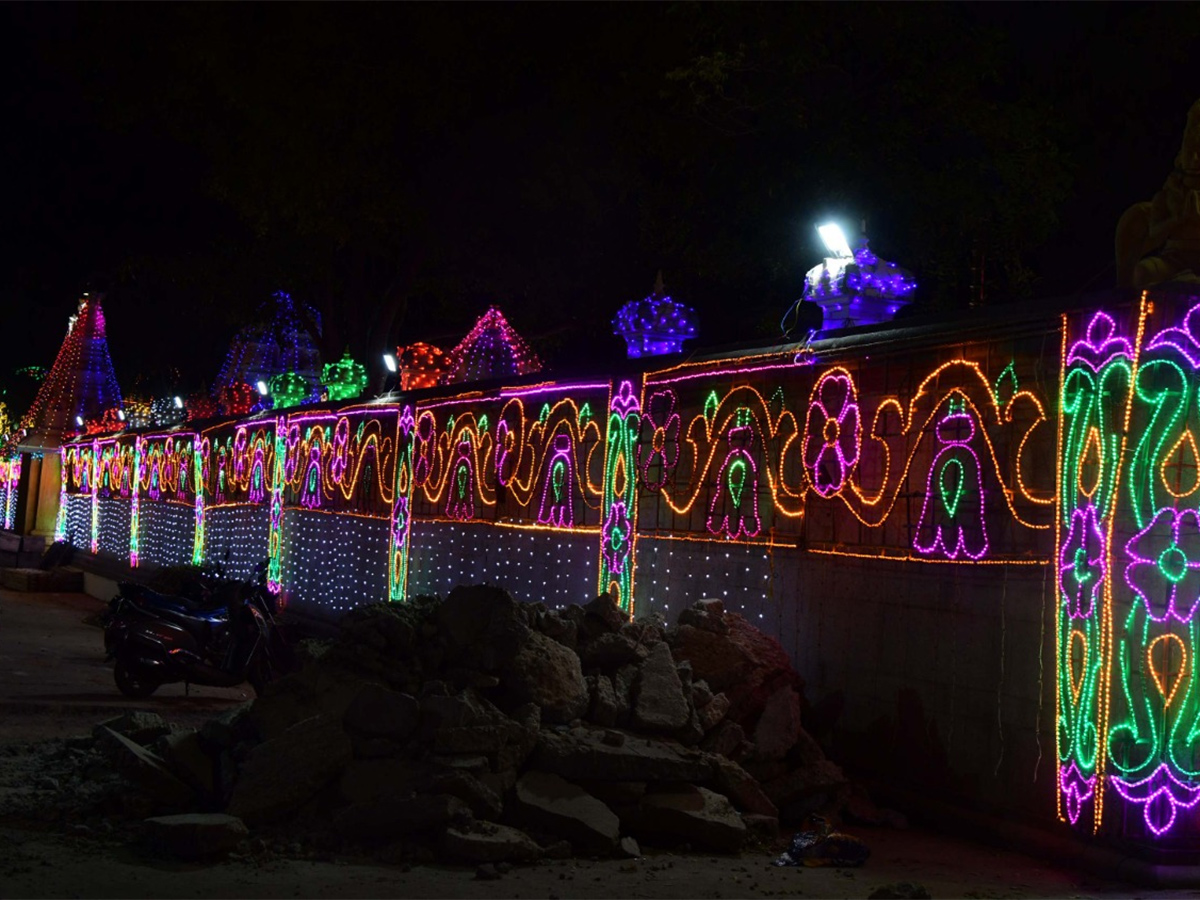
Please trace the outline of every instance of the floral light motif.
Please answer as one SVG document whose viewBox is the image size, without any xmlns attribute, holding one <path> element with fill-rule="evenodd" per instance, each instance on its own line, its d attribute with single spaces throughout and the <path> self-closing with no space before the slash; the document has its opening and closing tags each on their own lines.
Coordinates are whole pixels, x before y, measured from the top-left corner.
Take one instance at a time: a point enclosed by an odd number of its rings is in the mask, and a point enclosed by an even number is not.
<svg viewBox="0 0 1200 900">
<path fill-rule="evenodd" d="M 681 419 L 676 411 L 676 396 L 673 390 L 655 392 L 649 399 L 645 418 L 652 430 L 649 449 L 642 460 L 642 481 L 646 489 L 653 491 L 661 489 L 668 481 L 679 457 L 679 438 Z"/>
<path fill-rule="evenodd" d="M 472 519 L 475 514 L 474 498 L 475 494 L 475 478 L 472 441 L 468 439 L 460 440 L 457 446 L 457 456 L 452 468 L 452 477 L 447 499 L 446 514 L 449 518 L 464 521 Z"/>
<path fill-rule="evenodd" d="M 1073 761 L 1060 768 L 1059 782 L 1061 793 L 1066 805 L 1066 810 L 1069 821 L 1074 825 L 1078 822 L 1083 805 L 1092 799 L 1095 789 L 1096 775 L 1084 778 L 1076 765 Z"/>
<path fill-rule="evenodd" d="M 754 441 L 754 431 L 748 426 L 733 426 L 728 433 L 729 451 L 718 473 L 717 487 L 710 504 L 706 527 L 712 534 L 723 534 L 729 539 L 755 536 L 762 530 L 758 507 L 758 471 L 751 451 Z"/>
<path fill-rule="evenodd" d="M 575 482 L 574 461 L 570 434 L 560 433 L 555 435 L 553 443 L 553 452 L 547 464 L 537 520 L 539 524 L 545 524 L 560 528 L 570 528 L 574 526 L 573 487 Z"/>
<path fill-rule="evenodd" d="M 943 445 L 938 451 L 929 470 L 925 496 L 913 547 L 925 554 L 941 554 L 950 559 L 957 559 L 960 555 L 979 560 L 987 553 L 988 544 L 983 515 L 983 491 L 981 467 L 978 457 L 969 445 L 976 432 L 974 421 L 961 405 L 951 399 L 949 412 L 936 426 L 937 441 Z"/>
<path fill-rule="evenodd" d="M 616 499 L 610 507 L 609 514 L 604 526 L 602 551 L 609 570 L 613 572 L 622 572 L 630 556 L 631 546 L 630 536 L 631 524 L 624 502 Z"/>
<path fill-rule="evenodd" d="M 1164 762 L 1158 766 L 1148 777 L 1135 781 L 1113 776 L 1111 783 L 1115 790 L 1126 800 L 1143 806 L 1143 819 L 1150 830 L 1157 838 L 1169 830 L 1175 822 L 1178 809 L 1193 809 L 1200 800 L 1200 786 L 1187 783 L 1174 775 Z"/>
<path fill-rule="evenodd" d="M 814 387 L 806 422 L 802 456 L 815 490 L 821 497 L 830 497 L 841 491 L 858 461 L 861 443 L 861 427 L 860 414 L 853 382 L 848 371 L 838 368 L 826 373 Z"/>
<path fill-rule="evenodd" d="M 1088 504 L 1085 508 L 1073 510 L 1069 531 L 1060 551 L 1059 566 L 1059 586 L 1063 596 L 1067 598 L 1070 618 L 1090 618 L 1100 601 L 1106 576 L 1105 543 L 1094 505 Z"/>
<path fill-rule="evenodd" d="M 1181 622 L 1190 622 L 1200 601 L 1200 518 L 1195 510 L 1160 509 L 1148 526 L 1130 539 L 1126 546 L 1127 553 L 1132 560 L 1126 567 L 1125 576 L 1130 588 L 1145 605 L 1146 612 L 1153 621 L 1163 622 L 1173 618 Z"/>
</svg>

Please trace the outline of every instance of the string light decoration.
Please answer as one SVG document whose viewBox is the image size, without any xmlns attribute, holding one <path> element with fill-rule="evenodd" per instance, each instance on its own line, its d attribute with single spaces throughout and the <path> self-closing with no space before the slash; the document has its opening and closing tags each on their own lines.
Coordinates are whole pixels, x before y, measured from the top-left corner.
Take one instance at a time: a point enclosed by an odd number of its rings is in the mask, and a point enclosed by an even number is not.
<svg viewBox="0 0 1200 900">
<path fill-rule="evenodd" d="M 490 307 L 477 321 L 469 333 L 447 355 L 445 373 L 441 380 L 444 385 L 532 374 L 541 370 L 543 363 L 525 341 L 509 324 L 498 308 Z"/>
<path fill-rule="evenodd" d="M 270 397 L 273 402 L 272 409 L 283 409 L 298 406 L 313 399 L 313 383 L 306 377 L 298 372 L 292 371 L 278 375 L 272 376 L 268 383 Z"/>
<path fill-rule="evenodd" d="M 394 602 L 403 602 L 408 596 L 407 584 L 408 580 L 413 472 L 413 441 L 415 429 L 415 419 L 412 405 L 405 405 L 400 413 L 397 425 L 395 479 L 390 528 L 388 598 Z"/>
<path fill-rule="evenodd" d="M 19 486 L 22 463 L 21 456 L 18 452 L 6 458 L 0 458 L 0 515 L 2 519 L 0 526 L 7 530 L 12 530 L 16 522 L 16 507 L 19 494 Z"/>
<path fill-rule="evenodd" d="M 100 420 L 105 410 L 122 407 L 121 393 L 115 378 L 106 338 L 106 325 L 100 297 L 85 294 L 79 301 L 77 313 L 70 318 L 66 335 L 48 375 L 43 380 L 33 403 L 20 422 L 27 433 L 23 444 L 57 448 L 61 436 L 79 433 L 78 421 Z"/>
<path fill-rule="evenodd" d="M 304 378 L 311 394 L 297 403 L 319 400 L 315 391 L 321 367 L 320 354 L 313 337 L 321 332 L 320 314 L 311 307 L 297 304 L 287 292 L 279 291 L 258 308 L 258 322 L 242 329 L 231 342 L 228 354 L 214 384 L 214 394 L 221 402 L 226 414 L 239 415 L 226 405 L 225 390 L 231 386 L 242 384 L 253 386 L 262 381 L 269 383 L 273 377 L 292 372 Z"/>
<path fill-rule="evenodd" d="M 129 427 L 137 430 L 148 429 L 153 426 L 152 403 L 151 399 L 137 395 L 132 395 L 125 400 L 125 407 L 126 421 Z"/>
<path fill-rule="evenodd" d="M 185 400 L 186 421 L 190 422 L 207 420 L 217 417 L 220 413 L 219 405 L 217 400 L 205 393 L 198 392 L 189 395 Z M 249 406 L 241 413 L 234 414 L 242 414 L 249 411 Z"/>
<path fill-rule="evenodd" d="M 158 397 L 151 401 L 151 407 L 150 414 L 152 426 L 158 428 L 166 428 L 181 424 L 186 421 L 187 413 L 181 400 L 173 396 Z"/>
<path fill-rule="evenodd" d="M 683 364 L 646 375 L 647 410 L 637 439 L 639 527 L 701 540 L 771 543 L 781 540 L 831 552 L 902 556 L 934 562 L 1018 560 L 1039 553 L 1038 533 L 1052 528 L 1053 487 L 1028 484 L 1035 434 L 1049 434 L 1044 402 L 1030 391 L 1018 389 L 1015 367 L 993 385 L 979 363 L 962 355 L 935 362 L 925 376 L 912 375 L 906 395 L 881 389 L 876 378 L 865 404 L 855 372 L 846 365 L 819 366 L 784 363 L 781 355 L 763 354 L 734 368 L 726 361 Z M 989 517 L 1012 534 L 1002 557 L 988 550 Z M 923 500 L 915 529 L 901 500 L 912 495 Z M 788 395 L 809 398 L 798 412 L 789 407 Z M 733 384 L 722 392 L 712 384 Z"/>
<path fill-rule="evenodd" d="M 259 398 L 256 389 L 246 382 L 235 381 L 222 387 L 218 396 L 218 403 L 221 413 L 228 416 L 243 416 L 251 412 Z"/>
<path fill-rule="evenodd" d="M 824 313 L 824 330 L 888 322 L 901 308 L 910 302 L 918 284 L 910 272 L 876 256 L 869 248 L 867 238 L 860 238 L 860 246 L 849 255 L 829 256 L 819 265 L 809 270 L 805 278 L 804 299 L 816 302 Z"/>
<path fill-rule="evenodd" d="M 653 292 L 642 300 L 629 302 L 622 306 L 612 321 L 614 333 L 626 341 L 628 358 L 640 358 L 681 352 L 683 341 L 696 337 L 698 330 L 698 315 L 694 309 L 679 302 L 666 295 L 660 272 Z"/>
<path fill-rule="evenodd" d="M 435 387 L 445 372 L 448 361 L 446 353 L 437 346 L 423 342 L 417 342 L 404 346 L 398 346 L 395 351 L 401 378 L 401 389 L 407 391 Z"/>
<path fill-rule="evenodd" d="M 637 464 L 638 435 L 641 427 L 641 391 L 635 391 L 633 381 L 623 379 L 609 398 L 604 473 L 604 520 L 601 539 L 599 592 L 612 594 L 622 609 L 632 617 L 634 613 L 634 561 L 635 525 L 638 519 L 636 472 Z"/>
<path fill-rule="evenodd" d="M 368 379 L 366 369 L 362 364 L 354 361 L 347 350 L 342 359 L 335 363 L 329 363 L 324 366 L 320 381 L 325 388 L 330 401 L 340 402 L 357 398 L 366 387 Z"/>
</svg>

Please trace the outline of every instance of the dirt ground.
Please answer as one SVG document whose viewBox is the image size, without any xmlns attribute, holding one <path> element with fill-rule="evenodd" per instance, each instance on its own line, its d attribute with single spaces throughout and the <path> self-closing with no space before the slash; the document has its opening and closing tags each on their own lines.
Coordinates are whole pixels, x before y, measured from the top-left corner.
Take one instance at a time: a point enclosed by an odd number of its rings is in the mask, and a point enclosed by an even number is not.
<svg viewBox="0 0 1200 900">
<path fill-rule="evenodd" d="M 562 860 L 514 867 L 496 880 L 477 880 L 474 867 L 387 865 L 371 860 L 334 859 L 254 839 L 248 852 L 215 864 L 188 864 L 158 859 L 103 822 L 63 824 L 52 816 L 14 816 L 15 797 L 33 790 L 52 742 L 89 733 L 95 724 L 131 708 L 147 709 L 183 725 L 197 725 L 223 709 L 252 698 L 252 689 L 193 688 L 188 697 L 181 686 L 166 686 L 146 701 L 126 701 L 116 690 L 109 667 L 103 661 L 102 634 L 93 621 L 102 603 L 79 594 L 26 594 L 0 589 L 0 898 L 49 897 L 510 898 L 723 898 L 755 897 L 866 898 L 885 884 L 920 883 L 932 898 L 1200 897 L 1200 890 L 1149 890 L 1101 879 L 1025 855 L 920 829 L 852 828 L 873 850 L 866 865 L 858 869 L 776 868 L 770 862 L 784 845 L 735 857 L 649 851 L 637 860 Z"/>
</svg>

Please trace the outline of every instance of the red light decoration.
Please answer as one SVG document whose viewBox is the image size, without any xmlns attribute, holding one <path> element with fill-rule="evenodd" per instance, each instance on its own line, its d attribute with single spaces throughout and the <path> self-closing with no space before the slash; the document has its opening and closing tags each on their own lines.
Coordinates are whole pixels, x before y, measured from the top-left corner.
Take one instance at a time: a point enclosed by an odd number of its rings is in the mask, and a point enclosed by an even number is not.
<svg viewBox="0 0 1200 900">
<path fill-rule="evenodd" d="M 448 359 L 446 353 L 439 347 L 423 342 L 416 342 L 410 345 L 397 347 L 396 356 L 401 377 L 401 389 L 405 391 L 436 386 L 440 378 L 446 370 Z"/>
<path fill-rule="evenodd" d="M 452 384 L 536 373 L 542 369 L 541 361 L 520 335 L 511 327 L 501 312 L 494 306 L 479 318 L 470 332 L 448 355 L 448 363 L 441 383 Z"/>
<path fill-rule="evenodd" d="M 196 393 L 189 396 L 186 401 L 187 421 L 211 419 L 219 415 L 218 402 L 208 395 L 203 393 Z"/>
<path fill-rule="evenodd" d="M 79 433 L 78 416 L 85 421 L 99 420 L 105 410 L 122 407 L 121 393 L 115 378 L 107 344 L 105 320 L 99 297 L 84 296 L 79 302 L 78 313 L 70 318 L 67 333 L 52 367 L 29 410 L 22 419 L 21 426 L 29 432 L 40 434 L 42 446 L 55 446 L 62 435 Z"/>
<path fill-rule="evenodd" d="M 258 394 L 255 388 L 244 382 L 234 382 L 227 385 L 220 390 L 218 397 L 218 401 L 222 414 L 230 416 L 242 416 L 248 414 L 258 399 Z"/>
</svg>

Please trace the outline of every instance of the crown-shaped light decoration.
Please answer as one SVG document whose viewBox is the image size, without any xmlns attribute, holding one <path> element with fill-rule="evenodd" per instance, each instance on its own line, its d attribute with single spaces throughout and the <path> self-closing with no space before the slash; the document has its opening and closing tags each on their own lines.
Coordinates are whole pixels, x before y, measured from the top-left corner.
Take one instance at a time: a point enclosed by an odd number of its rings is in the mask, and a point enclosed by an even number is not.
<svg viewBox="0 0 1200 900">
<path fill-rule="evenodd" d="M 313 392 L 311 381 L 298 372 L 287 372 L 272 377 L 269 382 L 269 393 L 273 401 L 273 408 L 279 409 L 297 406 L 309 400 Z"/>
<path fill-rule="evenodd" d="M 405 391 L 436 386 L 446 367 L 448 361 L 446 353 L 437 346 L 423 342 L 416 342 L 407 346 L 397 347 L 397 358 L 401 379 L 401 389 Z"/>
<path fill-rule="evenodd" d="M 353 360 L 347 348 L 342 359 L 335 363 L 326 363 L 322 370 L 321 383 L 327 390 L 329 399 L 333 401 L 340 401 L 353 399 L 359 396 L 367 385 L 367 375 L 365 366 Z"/>
<path fill-rule="evenodd" d="M 660 271 L 652 293 L 641 301 L 629 301 L 618 312 L 613 321 L 614 333 L 626 339 L 628 358 L 635 358 L 681 352 L 683 341 L 697 336 L 698 318 L 696 311 L 666 295 Z"/>
<path fill-rule="evenodd" d="M 450 351 L 442 383 L 450 384 L 529 374 L 542 370 L 542 363 L 525 341 L 509 324 L 501 312 L 492 306 L 477 321 L 471 330 L 457 346 Z"/>
<path fill-rule="evenodd" d="M 232 384 L 245 383 L 254 386 L 261 380 L 267 382 L 275 376 L 294 371 L 305 378 L 314 392 L 310 399 L 318 400 L 315 390 L 320 372 L 320 353 L 313 336 L 321 333 L 320 315 L 315 309 L 296 303 L 288 292 L 278 291 L 266 302 L 259 305 L 257 323 L 243 328 L 232 340 L 225 362 L 214 384 L 214 395 L 220 398 L 224 389 Z"/>
<path fill-rule="evenodd" d="M 912 273 L 878 257 L 870 250 L 865 234 L 860 237 L 858 247 L 852 251 L 836 226 L 823 226 L 823 229 L 836 229 L 836 238 L 832 243 L 826 238 L 831 254 L 823 263 L 809 270 L 805 278 L 804 299 L 816 302 L 823 310 L 825 331 L 856 326 L 876 324 L 891 320 L 899 310 L 910 302 L 918 284 Z M 823 239 L 827 231 L 822 230 Z"/>
</svg>

